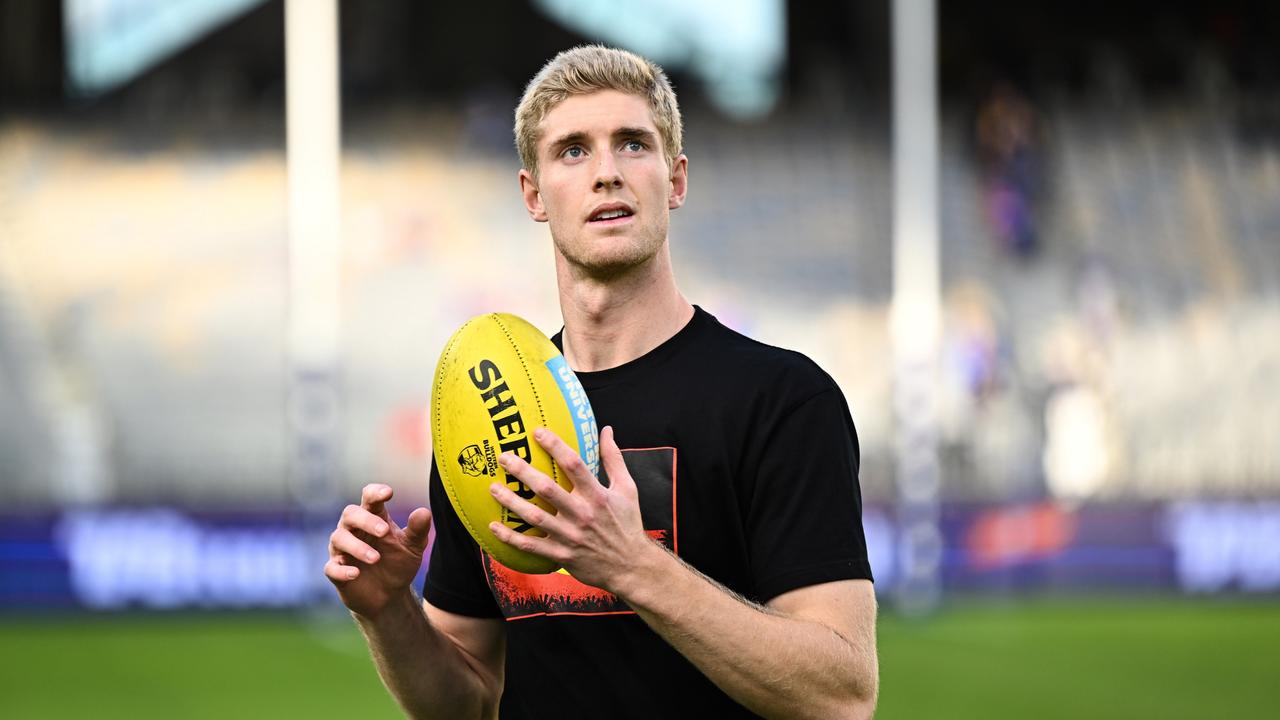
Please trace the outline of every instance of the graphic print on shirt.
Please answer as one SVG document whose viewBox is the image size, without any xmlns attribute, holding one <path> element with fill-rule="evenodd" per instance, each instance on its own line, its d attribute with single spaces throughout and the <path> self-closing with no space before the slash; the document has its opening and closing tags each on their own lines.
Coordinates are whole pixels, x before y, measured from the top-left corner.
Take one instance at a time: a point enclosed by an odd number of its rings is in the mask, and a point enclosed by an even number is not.
<svg viewBox="0 0 1280 720">
<path fill-rule="evenodd" d="M 580 582 L 563 570 L 543 575 L 532 575 L 511 570 L 482 552 L 485 574 L 501 612 L 508 621 L 546 615 L 568 614 L 577 615 L 596 615 L 633 614 L 631 610 L 613 594 Z M 627 468 L 636 483 L 643 524 L 647 534 L 678 555 L 678 537 L 676 523 L 676 449 L 671 447 L 638 449 L 623 449 L 623 455 Z M 606 487 L 609 483 L 602 464 L 599 478 Z"/>
</svg>

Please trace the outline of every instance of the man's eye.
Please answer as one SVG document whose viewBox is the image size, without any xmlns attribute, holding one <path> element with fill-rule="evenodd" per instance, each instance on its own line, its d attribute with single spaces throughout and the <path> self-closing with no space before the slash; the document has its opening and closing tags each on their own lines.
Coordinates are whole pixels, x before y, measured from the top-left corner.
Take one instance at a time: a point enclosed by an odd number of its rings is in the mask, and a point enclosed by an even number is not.
<svg viewBox="0 0 1280 720">
<path fill-rule="evenodd" d="M 630 140 L 625 143 L 624 147 L 629 151 L 634 152 L 638 152 L 643 151 L 646 147 L 644 143 L 638 140 Z"/>
<path fill-rule="evenodd" d="M 575 146 L 566 149 L 563 154 L 565 157 L 572 158 L 579 158 L 582 156 L 583 152 L 582 148 Z"/>
</svg>

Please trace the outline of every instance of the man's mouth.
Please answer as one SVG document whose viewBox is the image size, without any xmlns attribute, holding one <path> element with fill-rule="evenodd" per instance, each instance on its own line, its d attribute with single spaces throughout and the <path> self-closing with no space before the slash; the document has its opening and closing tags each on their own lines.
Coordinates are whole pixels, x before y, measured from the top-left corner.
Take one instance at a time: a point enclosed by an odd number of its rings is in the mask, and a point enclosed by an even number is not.
<svg viewBox="0 0 1280 720">
<path fill-rule="evenodd" d="M 622 222 L 627 218 L 631 217 L 633 213 L 630 209 L 624 206 L 607 206 L 596 210 L 589 218 L 589 222 L 603 224 L 614 224 Z"/>
</svg>

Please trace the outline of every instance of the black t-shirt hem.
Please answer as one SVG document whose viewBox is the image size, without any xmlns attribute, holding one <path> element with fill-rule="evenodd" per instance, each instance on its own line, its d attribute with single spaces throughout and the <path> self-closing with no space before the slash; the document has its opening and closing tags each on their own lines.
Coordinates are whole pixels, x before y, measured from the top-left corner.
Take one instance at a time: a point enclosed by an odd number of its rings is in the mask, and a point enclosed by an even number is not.
<svg viewBox="0 0 1280 720">
<path fill-rule="evenodd" d="M 423 582 L 423 596 L 429 603 L 437 608 L 455 614 L 479 618 L 500 618 L 501 616 L 492 602 L 477 602 L 469 596 L 448 591 L 431 582 L 428 574 L 428 579 Z"/>
<path fill-rule="evenodd" d="M 858 579 L 873 580 L 869 561 L 852 557 L 850 559 L 834 560 L 819 564 L 796 569 L 773 577 L 759 583 L 757 588 L 760 602 L 766 602 L 784 593 L 801 588 L 836 581 Z"/>
</svg>

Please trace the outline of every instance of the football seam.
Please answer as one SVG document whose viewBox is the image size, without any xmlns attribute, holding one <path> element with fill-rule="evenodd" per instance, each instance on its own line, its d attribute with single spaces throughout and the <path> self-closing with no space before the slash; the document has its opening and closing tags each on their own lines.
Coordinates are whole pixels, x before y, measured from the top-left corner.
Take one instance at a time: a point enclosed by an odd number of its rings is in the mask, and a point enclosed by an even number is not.
<svg viewBox="0 0 1280 720">
<path fill-rule="evenodd" d="M 455 514 L 462 522 L 473 538 L 479 539 L 480 534 L 476 531 L 466 513 L 456 512 Z M 446 357 L 458 342 L 458 338 L 462 335 L 462 331 L 475 320 L 468 321 L 456 331 L 446 347 L 445 353 Z M 445 485 L 450 501 L 457 495 L 457 489 L 449 477 L 442 471 L 440 476 Z M 440 403 L 436 403 L 433 398 L 433 433 L 438 435 L 441 420 L 440 411 Z M 439 392 L 441 378 L 438 374 L 433 385 L 433 395 Z M 437 464 L 439 460 L 437 455 Z"/>
<path fill-rule="evenodd" d="M 540 425 L 545 427 L 548 423 L 535 382 L 523 355 L 513 337 L 499 315 L 495 312 L 492 316 L 496 324 L 506 337 L 516 354 L 536 403 L 539 415 Z M 555 460 L 551 457 L 552 480 L 559 484 L 559 469 Z"/>
</svg>

